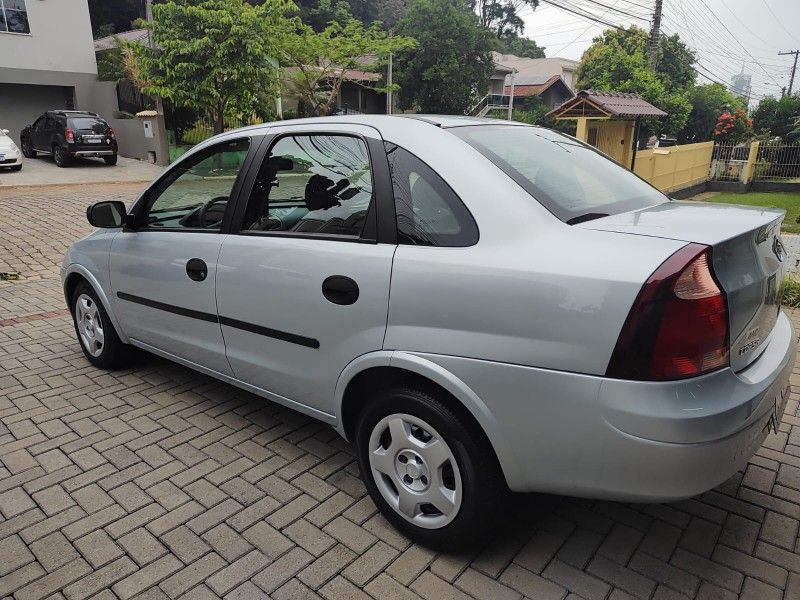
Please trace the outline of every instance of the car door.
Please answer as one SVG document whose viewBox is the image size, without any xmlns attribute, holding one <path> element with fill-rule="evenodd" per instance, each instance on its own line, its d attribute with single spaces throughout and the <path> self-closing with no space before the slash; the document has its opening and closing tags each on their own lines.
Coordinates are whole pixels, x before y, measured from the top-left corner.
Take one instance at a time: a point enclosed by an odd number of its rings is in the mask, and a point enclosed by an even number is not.
<svg viewBox="0 0 800 600">
<path fill-rule="evenodd" d="M 49 152 L 51 150 L 46 147 L 45 133 L 46 129 L 46 125 L 48 118 L 45 114 L 35 121 L 31 129 L 31 140 L 32 146 L 36 149 L 44 150 Z"/>
<path fill-rule="evenodd" d="M 240 202 L 231 235 L 222 244 L 217 275 L 217 304 L 229 362 L 237 378 L 277 396 L 276 400 L 289 400 L 331 417 L 335 411 L 333 403 L 336 381 L 344 367 L 358 356 L 381 349 L 386 326 L 392 258 L 396 247 L 396 233 L 387 158 L 378 131 L 366 126 L 329 124 L 273 127 L 254 168 L 248 203 Z"/>
<path fill-rule="evenodd" d="M 215 285 L 219 252 L 224 238 L 223 229 L 231 212 L 250 149 L 258 138 L 241 137 L 201 149 L 177 163 L 148 190 L 138 202 L 134 210 L 135 223 L 118 234 L 113 241 L 110 254 L 110 273 L 116 313 L 126 334 L 135 344 L 179 358 L 223 374 L 231 374 L 217 317 Z"/>
</svg>

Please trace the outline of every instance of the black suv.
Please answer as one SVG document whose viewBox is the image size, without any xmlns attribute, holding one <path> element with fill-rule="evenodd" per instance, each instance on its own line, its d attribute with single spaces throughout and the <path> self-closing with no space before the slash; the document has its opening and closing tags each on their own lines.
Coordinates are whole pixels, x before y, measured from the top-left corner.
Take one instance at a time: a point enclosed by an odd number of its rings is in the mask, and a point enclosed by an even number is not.
<svg viewBox="0 0 800 600">
<path fill-rule="evenodd" d="M 117 161 L 117 144 L 114 131 L 105 120 L 95 113 L 85 111 L 53 110 L 45 113 L 32 124 L 24 128 L 20 135 L 22 154 L 28 158 L 36 158 L 38 154 L 52 154 L 58 167 L 68 167 L 73 157 L 102 157 L 107 165 L 115 165 Z"/>
</svg>

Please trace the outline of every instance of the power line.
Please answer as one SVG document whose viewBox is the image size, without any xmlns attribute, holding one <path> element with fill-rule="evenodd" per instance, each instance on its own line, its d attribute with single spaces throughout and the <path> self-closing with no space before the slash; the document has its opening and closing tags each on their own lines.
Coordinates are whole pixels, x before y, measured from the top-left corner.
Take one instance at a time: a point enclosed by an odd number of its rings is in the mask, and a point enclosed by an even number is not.
<svg viewBox="0 0 800 600">
<path fill-rule="evenodd" d="M 605 4 L 596 0 L 582 0 L 601 7 L 605 9 L 603 16 L 610 10 L 620 14 L 646 22 L 650 20 L 640 15 L 625 11 L 621 9 L 615 8 L 617 2 L 615 2 L 611 5 Z"/>
<path fill-rule="evenodd" d="M 796 41 L 794 34 L 787 30 L 780 19 L 774 13 L 769 5 L 766 0 L 762 0 L 764 4 L 769 12 L 779 25 L 792 39 Z"/>
</svg>

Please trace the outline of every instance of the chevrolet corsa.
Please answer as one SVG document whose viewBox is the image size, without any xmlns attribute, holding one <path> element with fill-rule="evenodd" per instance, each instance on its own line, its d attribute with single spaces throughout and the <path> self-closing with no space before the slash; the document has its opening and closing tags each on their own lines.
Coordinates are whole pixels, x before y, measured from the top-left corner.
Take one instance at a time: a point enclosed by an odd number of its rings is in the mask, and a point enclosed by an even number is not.
<svg viewBox="0 0 800 600">
<path fill-rule="evenodd" d="M 422 544 L 448 548 L 477 540 L 493 520 L 508 489 L 634 501 L 663 501 L 690 497 L 716 486 L 745 465 L 780 419 L 787 400 L 796 342 L 790 321 L 779 309 L 784 253 L 779 234 L 783 210 L 673 201 L 593 148 L 562 133 L 521 124 L 457 117 L 348 116 L 273 123 L 228 132 L 203 142 L 170 167 L 127 211 L 121 202 L 100 202 L 88 208 L 88 220 L 99 229 L 70 247 L 62 268 L 63 287 L 86 359 L 102 369 L 123 365 L 132 346 L 160 355 L 326 422 L 355 444 L 361 475 L 374 502 L 395 526 Z"/>
</svg>

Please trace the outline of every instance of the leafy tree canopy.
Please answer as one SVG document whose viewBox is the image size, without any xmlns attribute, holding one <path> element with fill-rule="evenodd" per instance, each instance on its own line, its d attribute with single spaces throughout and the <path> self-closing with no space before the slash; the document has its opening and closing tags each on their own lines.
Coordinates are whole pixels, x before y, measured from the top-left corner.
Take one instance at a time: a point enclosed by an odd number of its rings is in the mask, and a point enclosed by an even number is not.
<svg viewBox="0 0 800 600">
<path fill-rule="evenodd" d="M 545 58 L 545 48 L 540 46 L 532 39 L 520 36 L 508 36 L 501 38 L 497 38 L 494 43 L 494 49 L 503 54 L 511 54 L 522 57 L 535 58 Z"/>
<path fill-rule="evenodd" d="M 738 108 L 731 113 L 727 111 L 720 115 L 719 119 L 715 126 L 713 133 L 714 139 L 737 144 L 751 139 L 753 134 L 753 121 L 747 115 L 744 108 Z"/>
<path fill-rule="evenodd" d="M 692 107 L 685 126 L 677 134 L 678 142 L 682 144 L 687 143 L 693 143 L 710 140 L 720 115 L 726 112 L 731 112 L 741 108 L 745 108 L 743 100 L 729 91 L 724 85 L 717 83 L 713 83 L 692 87 L 688 93 L 688 99 Z"/>
<path fill-rule="evenodd" d="M 167 0 L 153 6 L 153 22 L 144 24 L 151 29 L 154 48 L 125 44 L 121 46 L 130 79 L 145 93 L 159 95 L 175 104 L 206 112 L 214 119 L 215 133 L 223 131 L 225 117 L 263 115 L 268 105 L 262 101 L 263 96 L 274 95 L 278 85 L 274 58 L 278 55 L 295 19 L 286 17 L 296 10 L 292 2 L 285 0 L 267 0 L 256 7 L 243 0 Z"/>
<path fill-rule="evenodd" d="M 291 94 L 299 99 L 301 103 L 309 106 L 315 115 L 324 115 L 330 112 L 344 82 L 350 78 L 349 70 L 373 71 L 382 65 L 390 53 L 411 49 L 416 45 L 414 39 L 400 35 L 390 37 L 377 21 L 367 28 L 358 20 L 352 18 L 343 25 L 334 21 L 318 34 L 309 25 L 299 24 L 295 33 L 286 38 L 281 62 L 286 64 L 286 86 Z M 388 89 L 379 82 L 370 83 L 359 79 L 358 84 L 381 90 Z"/>
<path fill-rule="evenodd" d="M 772 97 L 766 97 L 761 100 L 752 115 L 755 130 L 760 133 L 768 133 L 773 136 L 778 136 L 784 138 L 797 128 L 798 120 L 800 116 L 800 96 L 794 95 L 792 96 L 785 96 L 779 99 Z"/>
<path fill-rule="evenodd" d="M 480 26 L 493 30 L 498 38 L 509 37 L 514 37 L 522 33 L 524 29 L 524 23 L 518 13 L 519 9 L 527 6 L 535 8 L 539 5 L 539 0 L 471 0 L 471 5 L 479 17 Z"/>
<path fill-rule="evenodd" d="M 414 0 L 396 29 L 397 33 L 415 37 L 418 43 L 418 49 L 399 53 L 395 59 L 396 79 L 400 86 L 399 104 L 402 109 L 418 108 L 422 112 L 449 114 L 463 114 L 476 100 L 484 95 L 494 67 L 491 55 L 493 34 L 479 24 L 478 19 L 465 0 Z"/>
<path fill-rule="evenodd" d="M 145 16 L 143 0 L 116 0 L 112 1 L 106 0 L 89 0 L 88 4 L 92 28 L 95 39 L 116 33 L 130 30 L 134 21 Z"/>
<path fill-rule="evenodd" d="M 656 72 L 651 68 L 647 54 L 647 32 L 637 27 L 633 26 L 626 30 L 607 30 L 593 40 L 592 44 L 584 53 L 578 68 L 577 88 L 582 89 L 595 89 L 599 90 L 638 93 L 649 102 L 668 113 L 668 117 L 643 122 L 643 128 L 651 133 L 676 132 L 683 128 L 692 109 L 688 99 L 688 90 L 695 82 L 695 73 L 691 67 L 695 59 L 694 53 L 676 36 L 661 35 L 659 47 L 659 60 Z"/>
</svg>

